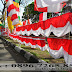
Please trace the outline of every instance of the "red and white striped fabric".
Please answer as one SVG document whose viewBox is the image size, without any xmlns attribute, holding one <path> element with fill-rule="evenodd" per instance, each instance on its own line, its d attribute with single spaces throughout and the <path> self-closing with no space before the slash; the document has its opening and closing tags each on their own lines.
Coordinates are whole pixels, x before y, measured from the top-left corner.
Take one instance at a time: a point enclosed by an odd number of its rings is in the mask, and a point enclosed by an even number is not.
<svg viewBox="0 0 72 72">
<path fill-rule="evenodd" d="M 23 26 L 26 25 L 27 25 L 28 21 L 29 20 L 25 20 L 24 22 L 23 20 Z"/>
<path fill-rule="evenodd" d="M 6 5 L 8 9 L 7 8 L 8 12 L 8 16 L 10 16 L 12 21 L 12 25 L 15 25 L 19 23 L 19 20 L 17 14 L 17 10 L 16 12 L 15 7 L 13 3 L 13 0 L 6 0 L 7 5 L 6 3 Z"/>
<path fill-rule="evenodd" d="M 28 19 L 28 24 L 32 24 L 31 19 Z"/>
<path fill-rule="evenodd" d="M 19 36 L 19 34 L 25 35 L 26 34 L 28 36 L 32 34 L 36 36 L 39 36 L 40 34 L 46 37 L 48 37 L 52 31 L 54 35 L 58 37 L 63 36 L 70 32 L 72 33 L 72 16 L 71 18 L 72 14 L 72 13 L 69 12 L 69 13 L 64 14 L 60 16 L 55 17 L 48 19 L 45 21 L 43 21 L 29 25 L 18 27 L 16 28 L 16 32 Z"/>
<path fill-rule="evenodd" d="M 64 39 L 60 39 L 56 38 L 58 39 L 54 38 L 49 38 L 47 39 L 48 43 L 49 47 L 48 46 L 49 49 L 48 50 L 51 56 L 55 58 L 59 58 L 63 56 L 64 56 L 65 62 L 70 65 L 71 63 L 72 65 L 72 40 Z"/>
<path fill-rule="evenodd" d="M 20 36 L 12 34 L 10 34 L 9 37 L 15 40 L 19 40 L 17 41 L 21 43 L 21 44 L 25 44 L 27 46 L 31 46 L 31 48 L 39 48 L 43 51 L 47 49 L 48 47 L 45 42 L 45 38 L 36 37 L 24 36 Z"/>
<path fill-rule="evenodd" d="M 40 14 L 39 17 L 39 22 L 42 21 L 48 20 L 47 19 L 47 12 L 44 12 Z"/>
<path fill-rule="evenodd" d="M 34 3 L 34 9 L 35 11 L 44 12 L 60 12 L 61 11 L 60 4 L 61 3 L 64 1 L 69 1 L 67 0 L 35 0 Z"/>
</svg>

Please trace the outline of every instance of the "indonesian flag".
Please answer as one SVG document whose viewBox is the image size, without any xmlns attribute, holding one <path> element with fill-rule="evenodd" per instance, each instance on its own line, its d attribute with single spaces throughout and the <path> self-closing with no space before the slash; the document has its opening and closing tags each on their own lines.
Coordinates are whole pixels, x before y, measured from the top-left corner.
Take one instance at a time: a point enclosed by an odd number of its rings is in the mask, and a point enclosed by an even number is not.
<svg viewBox="0 0 72 72">
<path fill-rule="evenodd" d="M 27 25 L 28 21 L 26 20 L 24 21 L 23 22 L 23 26 L 26 25 Z"/>
<path fill-rule="evenodd" d="M 32 24 L 31 19 L 28 19 L 28 24 Z"/>
<path fill-rule="evenodd" d="M 72 64 L 72 40 L 67 39 L 63 39 L 53 38 L 47 38 L 48 43 L 49 47 L 49 52 L 51 56 L 55 58 L 59 58 L 64 56 L 65 62 L 68 64 Z"/>
<path fill-rule="evenodd" d="M 8 14 L 8 16 L 11 17 L 12 25 L 15 25 L 19 23 L 19 19 L 18 18 L 16 9 L 13 3 L 13 0 L 6 0 L 7 5 L 6 3 Z"/>
<path fill-rule="evenodd" d="M 34 5 L 34 9 L 35 11 L 44 12 L 60 12 L 61 11 L 60 4 L 61 3 L 64 1 L 69 1 L 67 0 L 35 0 Z"/>
<path fill-rule="evenodd" d="M 48 20 L 47 19 L 47 12 L 44 12 L 40 14 L 39 17 L 39 22 L 42 21 Z"/>
</svg>

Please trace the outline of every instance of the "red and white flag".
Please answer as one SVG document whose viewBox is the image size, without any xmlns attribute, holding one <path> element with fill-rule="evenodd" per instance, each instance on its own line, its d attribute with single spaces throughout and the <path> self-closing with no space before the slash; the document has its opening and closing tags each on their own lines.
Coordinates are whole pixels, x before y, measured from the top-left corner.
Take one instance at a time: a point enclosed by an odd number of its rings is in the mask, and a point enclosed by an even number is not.
<svg viewBox="0 0 72 72">
<path fill-rule="evenodd" d="M 11 19 L 12 23 L 12 25 L 15 25 L 19 23 L 19 18 L 18 20 L 17 12 L 13 3 L 13 0 L 5 0 L 7 4 L 6 3 L 8 15 Z"/>
<path fill-rule="evenodd" d="M 27 25 L 28 21 L 29 20 L 25 20 L 24 22 L 23 20 L 23 26 L 26 25 Z"/>
<path fill-rule="evenodd" d="M 47 19 L 47 12 L 44 12 L 40 14 L 39 17 L 39 22 L 42 21 L 48 20 Z"/>
<path fill-rule="evenodd" d="M 31 19 L 28 19 L 28 24 L 32 24 Z"/>
<path fill-rule="evenodd" d="M 62 3 L 64 1 L 69 1 L 67 0 L 35 0 L 34 5 L 34 9 L 35 11 L 44 12 L 60 12 L 61 10 L 60 5 L 61 7 L 60 3 Z"/>
</svg>

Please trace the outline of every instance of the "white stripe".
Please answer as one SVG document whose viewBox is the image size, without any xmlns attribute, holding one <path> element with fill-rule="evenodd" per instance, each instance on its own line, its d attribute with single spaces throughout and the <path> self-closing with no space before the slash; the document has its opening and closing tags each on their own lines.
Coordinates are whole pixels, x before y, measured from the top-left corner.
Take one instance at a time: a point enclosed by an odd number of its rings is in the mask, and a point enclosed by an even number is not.
<svg viewBox="0 0 72 72">
<path fill-rule="evenodd" d="M 13 9 L 9 12 L 8 16 L 10 16 L 10 18 L 13 14 L 17 14 L 18 16 L 18 12 L 14 9 Z"/>
<path fill-rule="evenodd" d="M 58 37 L 64 36 L 65 35 L 71 31 L 72 33 L 72 26 L 69 21 L 64 27 L 61 27 L 57 28 L 51 25 L 50 26 L 48 29 L 44 30 L 39 27 L 38 30 L 32 30 L 32 29 L 29 31 L 28 32 L 26 28 L 25 31 L 21 31 L 21 30 L 18 32 L 16 33 L 20 34 L 25 35 L 25 34 L 29 36 L 30 35 L 32 34 L 36 36 L 39 36 L 40 34 L 46 37 L 48 37 L 52 31 L 54 35 Z"/>
<path fill-rule="evenodd" d="M 54 0 L 56 1 L 52 0 L 36 0 L 37 6 L 38 8 L 42 8 L 47 7 L 48 8 L 47 12 L 57 12 L 61 11 L 60 4 L 61 3 L 64 1 L 69 1 L 67 0 Z"/>
<path fill-rule="evenodd" d="M 13 0 L 8 0 L 8 1 L 6 5 L 8 8 L 12 3 L 13 5 Z"/>
<path fill-rule="evenodd" d="M 19 19 L 17 19 L 19 18 L 15 19 L 12 21 L 12 25 L 15 25 L 19 23 Z"/>
<path fill-rule="evenodd" d="M 47 20 L 47 12 L 43 12 L 43 21 Z"/>
</svg>

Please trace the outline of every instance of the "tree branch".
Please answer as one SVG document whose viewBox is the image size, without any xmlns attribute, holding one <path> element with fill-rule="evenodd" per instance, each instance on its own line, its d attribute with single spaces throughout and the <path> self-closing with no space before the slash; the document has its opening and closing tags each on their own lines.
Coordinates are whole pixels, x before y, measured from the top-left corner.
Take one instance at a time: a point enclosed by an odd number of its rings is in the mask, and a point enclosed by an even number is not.
<svg viewBox="0 0 72 72">
<path fill-rule="evenodd" d="M 19 0 L 19 6 L 21 2 L 21 1 L 22 0 Z"/>
<path fill-rule="evenodd" d="M 1 0 L 2 4 L 4 5 L 3 1 Z"/>
</svg>

